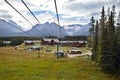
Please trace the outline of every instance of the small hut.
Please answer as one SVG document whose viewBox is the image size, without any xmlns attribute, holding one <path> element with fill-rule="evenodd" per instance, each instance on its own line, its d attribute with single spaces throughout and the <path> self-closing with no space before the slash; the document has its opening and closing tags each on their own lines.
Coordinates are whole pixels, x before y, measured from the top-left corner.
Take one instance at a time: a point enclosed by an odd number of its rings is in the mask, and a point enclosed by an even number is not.
<svg viewBox="0 0 120 80">
<path fill-rule="evenodd" d="M 34 45 L 35 44 L 34 41 L 24 41 L 25 45 Z"/>
<path fill-rule="evenodd" d="M 6 46 L 10 46 L 11 45 L 11 41 L 3 41 L 3 44 Z"/>
</svg>

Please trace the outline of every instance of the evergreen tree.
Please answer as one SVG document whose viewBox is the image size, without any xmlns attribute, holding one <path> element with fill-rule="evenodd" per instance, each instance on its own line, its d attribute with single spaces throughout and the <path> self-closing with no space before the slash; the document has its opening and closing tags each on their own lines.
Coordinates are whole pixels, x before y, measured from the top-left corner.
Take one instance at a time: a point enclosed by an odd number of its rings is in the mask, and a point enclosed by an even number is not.
<svg viewBox="0 0 120 80">
<path fill-rule="evenodd" d="M 114 20 L 114 16 L 112 15 L 114 15 L 112 11 L 111 14 L 108 20 L 108 24 L 106 28 L 106 32 L 107 30 L 106 35 L 107 35 L 106 39 L 107 43 L 105 44 L 107 44 L 105 53 L 104 58 L 106 58 L 105 61 L 103 69 L 107 72 L 116 72 L 117 68 L 116 67 L 116 49 L 115 51 L 116 44 L 115 46 L 116 42 L 116 38 L 115 31 Z"/>
<path fill-rule="evenodd" d="M 89 29 L 90 35 L 92 35 L 93 37 L 94 33 L 95 21 L 94 17 L 92 16 L 90 20 L 90 24 L 91 28 Z"/>
<path fill-rule="evenodd" d="M 107 17 L 109 20 L 110 12 L 110 7 L 108 7 L 108 11 L 107 16 L 109 17 Z"/>
<path fill-rule="evenodd" d="M 118 15 L 117 22 L 117 34 L 120 35 L 120 10 Z M 119 41 L 120 40 L 120 36 L 118 36 Z"/>
<path fill-rule="evenodd" d="M 117 28 L 116 30 L 115 23 L 115 18 L 114 20 L 115 14 L 115 5 L 113 5 L 111 13 L 109 13 L 110 8 L 109 10 L 108 8 L 108 19 L 106 19 L 105 14 L 104 5 L 102 9 L 100 22 L 99 25 L 100 29 L 98 32 L 98 22 L 97 20 L 95 29 L 94 38 L 93 51 L 92 54 L 93 52 L 92 56 L 92 60 L 95 60 L 99 62 L 99 65 L 104 72 L 108 72 L 113 73 L 120 71 L 120 41 L 119 43 L 120 39 L 120 12 L 119 14 L 117 22 Z M 97 33 L 100 32 L 99 34 Z"/>
<path fill-rule="evenodd" d="M 104 6 L 103 6 L 102 10 L 101 14 L 102 13 L 100 21 L 100 30 L 101 28 L 100 32 L 100 36 L 99 49 L 99 53 L 98 60 L 100 63 L 101 64 L 102 64 L 101 59 L 104 55 L 106 53 L 104 52 L 105 44 L 106 37 L 105 30 L 105 15 Z"/>
<path fill-rule="evenodd" d="M 93 15 L 90 20 L 90 25 L 91 27 L 89 29 L 90 36 L 88 37 L 89 47 L 93 47 L 93 41 L 94 33 L 95 21 Z"/>
<path fill-rule="evenodd" d="M 0 47 L 4 46 L 2 39 L 1 41 L 0 39 Z"/>
<path fill-rule="evenodd" d="M 101 14 L 102 12 L 100 23 L 101 29 L 100 42 L 99 49 L 100 47 L 99 51 L 100 55 L 99 56 L 100 65 L 103 71 L 108 72 L 114 72 L 116 68 L 115 69 L 114 63 L 115 65 L 115 56 L 114 58 L 112 54 L 114 54 L 114 37 L 113 39 L 114 33 L 114 24 L 112 15 L 111 13 L 111 17 L 110 17 L 108 22 L 106 22 L 105 11 L 104 12 L 104 7 L 103 7 L 102 11 Z"/>
<path fill-rule="evenodd" d="M 21 39 L 12 39 L 11 42 L 11 46 L 15 46 L 19 45 L 23 43 L 23 40 Z"/>
<path fill-rule="evenodd" d="M 115 5 L 113 5 L 112 8 L 112 12 L 113 14 L 112 15 L 114 19 L 116 13 L 115 10 Z"/>
<path fill-rule="evenodd" d="M 98 47 L 98 19 L 96 22 L 95 32 L 94 35 L 95 33 L 94 38 L 93 45 L 92 56 L 91 57 L 93 61 L 96 60 L 97 60 Z"/>
<path fill-rule="evenodd" d="M 120 71 L 120 11 L 117 19 L 117 30 L 116 35 L 117 33 L 117 40 L 116 49 L 117 53 L 116 51 L 117 54 L 116 57 L 117 57 L 117 61 L 116 59 L 117 63 L 118 71 Z"/>
</svg>

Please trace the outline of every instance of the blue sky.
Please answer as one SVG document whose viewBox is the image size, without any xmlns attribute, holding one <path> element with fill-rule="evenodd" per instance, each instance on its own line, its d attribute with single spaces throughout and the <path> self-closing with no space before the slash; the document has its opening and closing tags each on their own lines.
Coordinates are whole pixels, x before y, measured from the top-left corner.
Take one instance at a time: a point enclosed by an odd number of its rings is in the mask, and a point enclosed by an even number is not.
<svg viewBox="0 0 120 80">
<path fill-rule="evenodd" d="M 91 16 L 95 16 L 95 19 L 97 19 L 99 18 L 102 6 L 105 6 L 106 12 L 107 10 L 107 8 L 110 7 L 115 4 L 116 6 L 116 15 L 118 15 L 118 11 L 120 11 L 120 0 L 56 0 L 57 2 L 58 9 L 60 20 L 61 25 L 78 24 L 88 24 Z M 27 5 L 32 11 L 42 24 L 48 22 L 55 22 L 57 23 L 55 8 L 54 4 L 54 0 L 24 0 L 24 1 Z M 28 29 L 32 27 L 29 23 L 25 20 L 16 12 L 6 3 L 5 2 L 4 0 L 0 0 L 0 19 L 3 19 L 7 21 L 12 20 L 26 29 Z M 20 0 L 6 0 L 8 1 L 19 11 L 33 24 L 38 24 L 38 23 L 30 13 Z"/>
</svg>

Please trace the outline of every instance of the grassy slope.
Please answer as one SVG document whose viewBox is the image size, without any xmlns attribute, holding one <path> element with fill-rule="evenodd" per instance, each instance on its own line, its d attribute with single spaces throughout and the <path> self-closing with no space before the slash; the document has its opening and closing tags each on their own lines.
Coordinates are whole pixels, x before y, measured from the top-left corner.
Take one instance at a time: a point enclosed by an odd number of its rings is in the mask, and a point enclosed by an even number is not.
<svg viewBox="0 0 120 80">
<path fill-rule="evenodd" d="M 0 48 L 0 80 L 117 80 L 116 76 L 105 74 L 97 70 L 95 63 L 91 61 L 88 59 L 82 57 L 74 58 L 62 58 L 58 61 L 56 61 L 54 54 L 52 54 L 46 53 L 46 58 L 43 51 L 42 53 L 41 51 L 41 58 L 38 59 L 37 56 L 37 52 L 27 52 L 21 49 L 19 50 L 15 50 L 11 47 Z"/>
</svg>

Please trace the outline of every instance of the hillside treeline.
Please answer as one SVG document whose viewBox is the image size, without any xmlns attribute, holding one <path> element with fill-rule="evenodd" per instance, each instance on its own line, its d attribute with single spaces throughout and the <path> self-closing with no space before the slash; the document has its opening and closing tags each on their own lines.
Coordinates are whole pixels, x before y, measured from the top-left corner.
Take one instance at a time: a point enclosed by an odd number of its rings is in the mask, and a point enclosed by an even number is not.
<svg viewBox="0 0 120 80">
<path fill-rule="evenodd" d="M 90 32 L 91 34 L 90 41 L 92 49 L 92 60 L 97 62 L 101 70 L 108 73 L 116 73 L 120 72 L 120 38 L 119 40 L 120 34 L 120 12 L 119 15 L 117 17 L 117 21 L 116 18 L 115 5 L 113 5 L 111 10 L 110 12 L 110 8 L 108 8 L 108 12 L 106 14 L 104 7 L 103 7 L 101 12 L 101 16 L 99 20 L 94 20 L 94 17 L 91 18 L 91 21 L 90 26 L 91 24 Z"/>
</svg>

